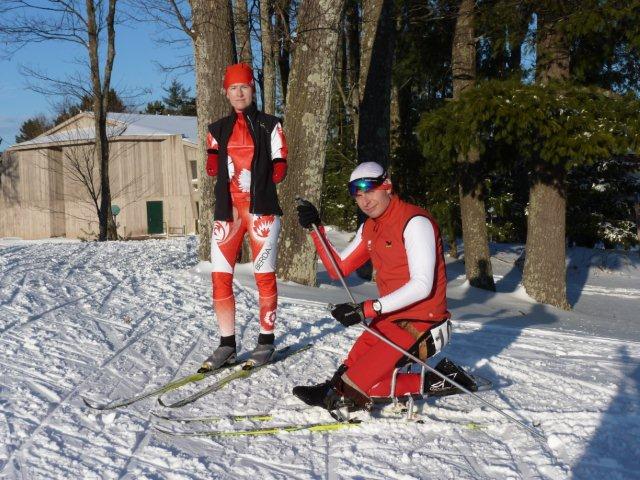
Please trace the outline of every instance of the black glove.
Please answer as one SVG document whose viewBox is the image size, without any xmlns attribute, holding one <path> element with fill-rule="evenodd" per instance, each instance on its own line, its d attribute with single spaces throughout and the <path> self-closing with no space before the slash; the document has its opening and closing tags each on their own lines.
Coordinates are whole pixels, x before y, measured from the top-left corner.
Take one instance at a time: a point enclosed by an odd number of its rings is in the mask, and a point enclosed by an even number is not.
<svg viewBox="0 0 640 480">
<path fill-rule="evenodd" d="M 312 228 L 312 224 L 319 226 L 321 222 L 319 214 L 317 209 L 313 204 L 306 200 L 301 200 L 297 208 L 299 222 L 301 226 L 308 229 Z"/>
<path fill-rule="evenodd" d="M 348 303 L 335 305 L 331 311 L 331 315 L 344 326 L 348 327 L 364 321 L 365 317 L 362 304 Z"/>
</svg>

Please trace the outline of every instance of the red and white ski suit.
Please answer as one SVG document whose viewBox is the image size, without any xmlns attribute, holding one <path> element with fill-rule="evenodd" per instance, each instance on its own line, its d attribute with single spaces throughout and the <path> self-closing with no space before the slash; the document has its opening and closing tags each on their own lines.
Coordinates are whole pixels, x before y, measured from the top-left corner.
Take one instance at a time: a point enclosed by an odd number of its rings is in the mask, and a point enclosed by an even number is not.
<svg viewBox="0 0 640 480">
<path fill-rule="evenodd" d="M 245 233 L 249 235 L 255 278 L 259 296 L 259 311 L 260 333 L 271 334 L 275 327 L 277 300 L 277 288 L 275 271 L 277 252 L 277 242 L 280 229 L 280 217 L 276 215 L 258 215 L 250 212 L 251 197 L 250 193 L 252 165 L 255 148 L 245 115 L 239 112 L 227 144 L 227 165 L 233 217 L 231 221 L 214 220 L 211 247 L 211 258 L 213 265 L 212 279 L 214 307 L 219 326 L 221 336 L 230 336 L 235 334 L 235 300 L 232 287 L 234 269 L 242 244 Z M 283 180 L 286 172 L 287 145 L 281 126 L 278 124 L 271 134 L 271 159 L 275 160 L 272 180 L 277 183 Z M 208 151 L 218 151 L 217 139 L 209 132 L 207 140 Z M 208 165 L 215 167 L 218 158 L 214 158 Z"/>
<path fill-rule="evenodd" d="M 345 250 L 339 253 L 329 243 L 321 226 L 320 232 L 329 246 L 343 276 L 348 275 L 370 259 L 376 272 L 376 281 L 380 295 L 381 315 L 374 319 L 370 326 L 404 349 L 409 350 L 416 342 L 416 338 L 398 324 L 401 320 L 410 320 L 410 324 L 419 332 L 426 332 L 449 318 L 446 299 L 446 270 L 443 247 L 438 225 L 428 211 L 407 203 L 393 195 L 389 206 L 381 216 L 375 219 L 369 218 L 359 228 L 355 237 Z M 391 395 L 391 378 L 394 369 L 403 355 L 368 332 L 364 332 L 353 345 L 344 363 L 348 368 L 346 374 L 353 383 L 369 396 L 382 397 Z M 420 374 L 399 374 L 393 396 L 421 392 Z M 338 278 L 317 236 L 314 232 L 312 236 L 320 256 L 331 278 Z M 445 345 L 439 344 L 438 349 Z"/>
</svg>

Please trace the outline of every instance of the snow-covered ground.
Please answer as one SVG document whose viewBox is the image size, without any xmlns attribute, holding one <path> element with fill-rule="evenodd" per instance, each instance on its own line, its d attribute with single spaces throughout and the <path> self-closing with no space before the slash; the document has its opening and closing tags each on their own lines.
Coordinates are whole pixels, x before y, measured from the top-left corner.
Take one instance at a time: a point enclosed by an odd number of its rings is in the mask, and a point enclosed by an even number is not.
<svg viewBox="0 0 640 480">
<path fill-rule="evenodd" d="M 526 423 L 537 423 L 546 440 L 537 439 L 467 395 L 427 401 L 420 409 L 421 424 L 392 418 L 375 418 L 359 426 L 330 433 L 300 432 L 258 437 L 180 438 L 156 433 L 149 412 L 161 410 L 153 398 L 116 411 L 99 414 L 83 406 L 82 396 L 101 401 L 134 394 L 195 370 L 217 343 L 217 327 L 211 311 L 210 286 L 206 265 L 196 263 L 194 237 L 179 239 L 100 243 L 56 242 L 24 242 L 0 238 L 0 478 L 37 479 L 355 478 L 406 479 L 549 478 L 640 479 L 640 262 L 637 255 L 577 249 L 569 252 L 568 293 L 575 310 L 567 313 L 531 302 L 519 285 L 521 274 L 514 264 L 521 246 L 494 245 L 492 250 L 498 293 L 486 293 L 467 286 L 461 261 L 449 262 L 449 299 L 456 329 L 445 355 L 493 381 L 497 390 L 482 393 L 483 397 Z M 277 340 L 279 345 L 315 344 L 312 349 L 259 372 L 185 408 L 184 415 L 219 415 L 273 411 L 276 418 L 262 426 L 330 419 L 322 410 L 290 411 L 298 403 L 290 392 L 294 385 L 320 382 L 333 372 L 360 331 L 356 328 L 345 330 L 328 315 L 326 303 L 345 301 L 344 291 L 321 271 L 319 289 L 281 283 Z M 258 335 L 257 299 L 248 265 L 241 265 L 236 285 L 237 333 L 244 351 L 252 348 Z M 363 298 L 375 294 L 374 286 L 351 277 L 352 290 Z M 194 424 L 194 428 L 239 429 L 251 424 L 224 421 L 214 424 Z M 332 232 L 337 243 L 346 242 L 346 235 Z"/>
</svg>

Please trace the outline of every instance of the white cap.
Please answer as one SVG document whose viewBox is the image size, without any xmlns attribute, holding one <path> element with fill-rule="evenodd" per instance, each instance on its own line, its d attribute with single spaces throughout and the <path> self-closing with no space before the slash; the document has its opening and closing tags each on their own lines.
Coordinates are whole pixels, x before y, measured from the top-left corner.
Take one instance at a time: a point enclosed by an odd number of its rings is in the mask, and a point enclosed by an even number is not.
<svg viewBox="0 0 640 480">
<path fill-rule="evenodd" d="M 379 164 L 375 162 L 363 162 L 356 167 L 351 174 L 349 182 L 362 178 L 375 178 L 379 177 L 385 173 L 384 168 Z"/>
</svg>

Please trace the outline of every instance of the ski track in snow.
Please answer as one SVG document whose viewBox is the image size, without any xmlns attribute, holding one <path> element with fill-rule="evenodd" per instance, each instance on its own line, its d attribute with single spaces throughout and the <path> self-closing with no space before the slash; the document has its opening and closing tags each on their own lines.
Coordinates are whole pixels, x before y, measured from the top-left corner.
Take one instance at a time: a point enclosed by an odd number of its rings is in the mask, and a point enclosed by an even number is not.
<svg viewBox="0 0 640 480">
<path fill-rule="evenodd" d="M 525 423 L 538 422 L 547 441 L 539 441 L 468 395 L 433 399 L 419 406 L 421 424 L 395 418 L 390 409 L 358 426 L 327 434 L 301 432 L 260 437 L 190 438 L 168 436 L 155 431 L 148 412 L 159 407 L 153 397 L 116 411 L 94 412 L 82 405 L 82 396 L 99 401 L 129 396 L 193 371 L 217 344 L 217 328 L 211 311 L 210 286 L 207 276 L 196 268 L 194 238 L 158 241 L 93 243 L 38 243 L 0 248 L 0 376 L 0 478 L 47 479 L 120 479 L 291 478 L 444 479 L 592 478 L 629 479 L 640 477 L 640 343 L 543 329 L 548 311 L 534 327 L 522 329 L 473 320 L 473 307 L 466 305 L 446 355 L 493 381 L 497 389 L 480 395 Z M 255 426 L 329 420 L 327 413 L 316 409 L 294 410 L 299 404 L 289 392 L 294 385 L 321 382 L 333 372 L 360 331 L 356 328 L 345 330 L 329 317 L 323 301 L 305 299 L 305 287 L 299 287 L 297 298 L 281 296 L 276 335 L 279 346 L 315 343 L 312 349 L 237 382 L 176 412 L 188 416 L 274 411 L 275 420 Z M 242 351 L 251 350 L 258 336 L 257 292 L 236 281 L 237 333 Z M 619 284 L 610 293 L 602 283 L 597 286 L 584 285 L 583 293 L 637 298 L 639 290 Z M 213 424 L 195 424 L 195 428 L 231 430 L 254 425 L 223 420 Z M 507 317 L 519 298 L 504 294 L 510 305 L 491 314 Z M 187 395 L 211 381 L 181 388 L 175 396 Z M 464 290 L 456 292 L 456 303 L 464 304 Z"/>
</svg>

